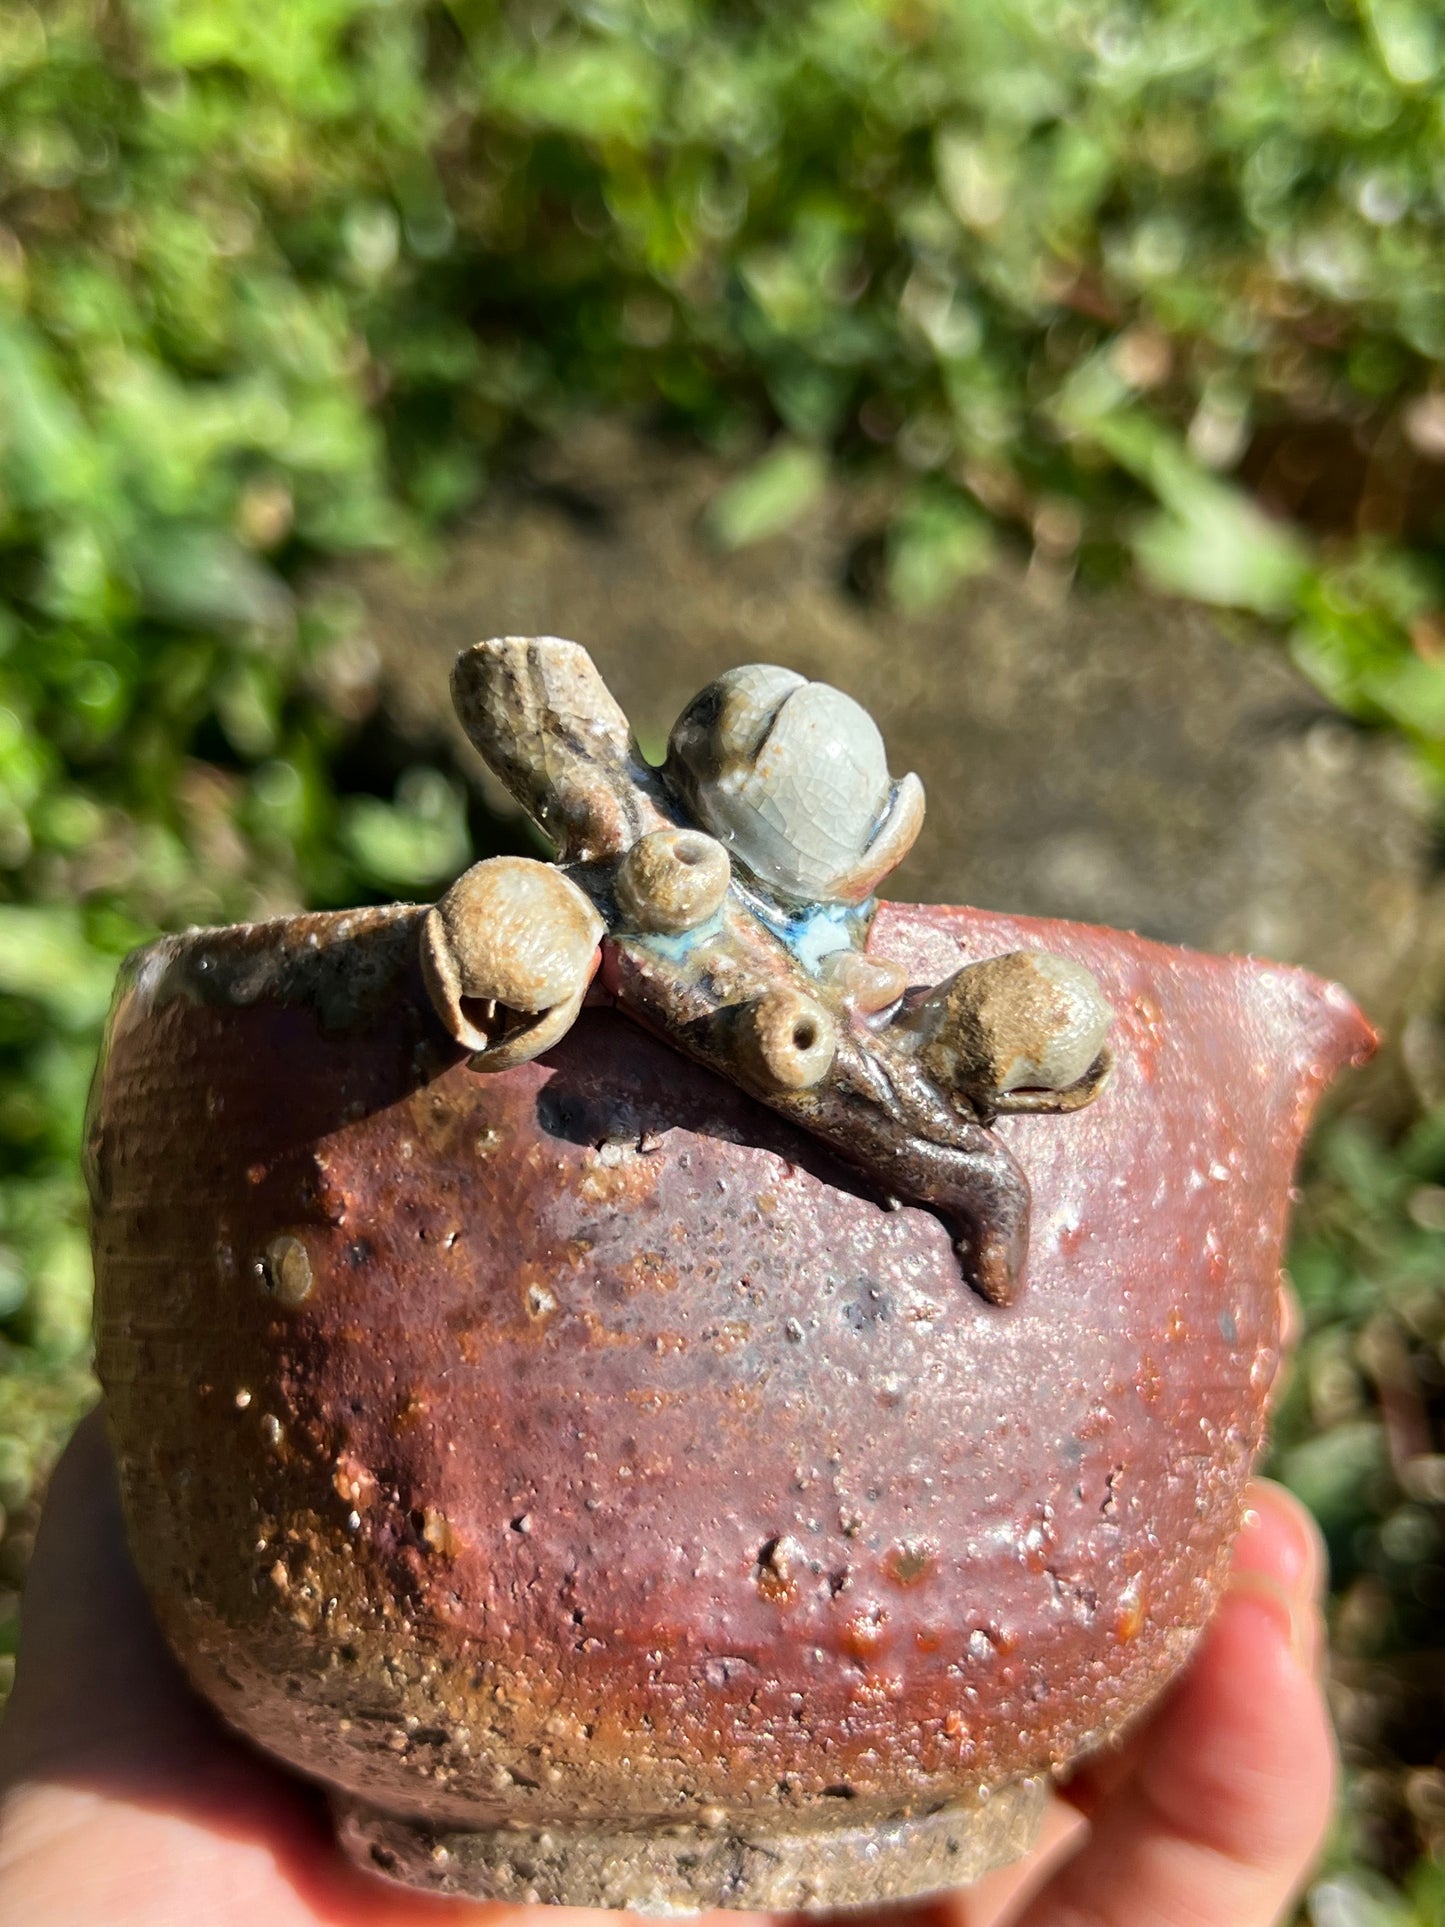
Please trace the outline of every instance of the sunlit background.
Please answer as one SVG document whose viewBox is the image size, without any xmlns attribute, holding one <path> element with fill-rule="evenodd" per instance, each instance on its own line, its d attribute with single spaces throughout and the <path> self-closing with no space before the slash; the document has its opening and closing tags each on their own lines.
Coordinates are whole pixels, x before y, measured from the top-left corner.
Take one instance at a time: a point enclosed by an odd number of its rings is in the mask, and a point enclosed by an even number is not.
<svg viewBox="0 0 1445 1927">
<path fill-rule="evenodd" d="M 889 741 L 932 704 L 980 733 L 975 759 L 917 751 L 934 794 L 960 793 L 958 886 L 1018 907 L 1106 915 L 1166 934 L 1290 948 L 1381 1000 L 1395 1040 L 1385 1068 L 1316 1138 L 1291 1262 L 1308 1329 L 1278 1425 L 1278 1469 L 1320 1514 L 1334 1556 L 1334 1690 L 1351 1791 L 1306 1916 L 1317 1927 L 1397 1927 L 1445 1919 L 1445 1487 L 1445 948 L 1436 861 L 1445 767 L 1445 18 L 1435 0 L 833 0 L 829 3 L 257 0 L 14 1 L 0 9 L 0 1172 L 0 1614 L 10 1649 L 39 1482 L 93 1386 L 88 1371 L 89 1264 L 77 1152 L 88 1077 L 117 959 L 158 929 L 434 891 L 480 850 L 520 845 L 443 724 L 444 655 L 532 585 L 543 622 L 551 583 L 595 582 L 605 667 L 632 690 L 700 681 L 670 620 L 685 585 L 736 650 L 898 690 Z M 1027 744 L 970 799 L 994 699 L 979 609 L 1063 690 L 1109 650 L 1113 713 L 1138 699 L 1141 735 L 1213 685 L 1264 677 L 1304 748 L 1287 797 L 1260 818 L 1334 811 L 1340 844 L 1365 789 L 1382 828 L 1334 898 L 1290 842 L 1236 926 L 1194 890 L 1229 837 L 1230 797 L 1204 799 L 1155 875 L 1101 831 L 1026 876 L 999 828 L 1036 805 Z M 1129 745 L 1090 755 L 1090 783 L 1130 761 Z M 1359 906 L 1386 873 L 1401 881 L 1376 914 Z"/>
</svg>

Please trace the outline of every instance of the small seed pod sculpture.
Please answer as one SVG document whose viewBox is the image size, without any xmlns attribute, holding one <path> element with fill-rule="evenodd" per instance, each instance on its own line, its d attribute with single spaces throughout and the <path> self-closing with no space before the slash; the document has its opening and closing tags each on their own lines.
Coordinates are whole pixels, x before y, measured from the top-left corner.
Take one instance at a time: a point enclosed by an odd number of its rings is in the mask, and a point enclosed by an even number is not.
<svg viewBox="0 0 1445 1927">
<path fill-rule="evenodd" d="M 478 644 L 457 661 L 452 690 L 460 720 L 485 761 L 558 847 L 558 871 L 511 857 L 486 860 L 467 872 L 428 917 L 422 933 L 428 983 L 441 1018 L 482 1069 L 509 1067 L 550 1047 L 570 1024 L 600 963 L 605 988 L 627 1014 L 821 1139 L 890 1198 L 930 1206 L 950 1224 L 967 1279 L 990 1303 L 1010 1304 L 1020 1289 L 1027 1244 L 1030 1194 L 1022 1168 L 988 1126 L 1003 1111 L 1071 1111 L 1095 1100 L 1109 1077 L 1109 1010 L 1090 972 L 1080 964 L 1025 951 L 966 967 L 935 988 L 910 992 L 899 970 L 863 955 L 876 887 L 907 853 L 922 826 L 925 798 L 916 775 L 893 782 L 874 721 L 845 694 L 777 667 L 757 664 L 728 672 L 698 695 L 675 724 L 663 769 L 650 769 L 585 650 L 561 639 L 503 638 Z"/>
</svg>

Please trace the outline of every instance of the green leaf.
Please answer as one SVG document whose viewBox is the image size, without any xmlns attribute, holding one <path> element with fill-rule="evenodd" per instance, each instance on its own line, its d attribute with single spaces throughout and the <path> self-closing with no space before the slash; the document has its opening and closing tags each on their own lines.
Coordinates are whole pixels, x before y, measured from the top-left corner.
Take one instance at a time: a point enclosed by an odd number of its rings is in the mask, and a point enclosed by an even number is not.
<svg viewBox="0 0 1445 1927">
<path fill-rule="evenodd" d="M 9 904 L 0 904 L 0 992 L 34 1000 L 67 1030 L 90 1030 L 101 1020 L 108 1006 L 116 970 L 116 958 L 96 954 L 87 941 L 77 912 L 67 907 Z"/>
<path fill-rule="evenodd" d="M 1280 1478 L 1315 1515 L 1332 1544 L 1342 1543 L 1355 1526 L 1370 1516 L 1373 1506 L 1369 1488 L 1373 1481 L 1388 1477 L 1389 1457 L 1383 1426 L 1375 1419 L 1367 1419 L 1340 1425 L 1294 1447 L 1282 1456 L 1278 1469 Z"/>
<path fill-rule="evenodd" d="M 938 605 L 960 581 L 986 570 L 993 558 L 995 547 L 991 526 L 977 509 L 960 497 L 933 491 L 917 496 L 890 529 L 887 566 L 889 594 L 902 609 L 916 611 Z"/>
<path fill-rule="evenodd" d="M 1142 520 L 1132 537 L 1132 551 L 1149 580 L 1166 592 L 1267 617 L 1283 618 L 1293 612 L 1308 571 L 1308 552 L 1304 543 L 1287 526 L 1269 519 L 1243 495 L 1201 475 L 1175 490 L 1168 510 Z"/>
<path fill-rule="evenodd" d="M 1059 398 L 1058 416 L 1069 429 L 1098 443 L 1151 492 L 1161 508 L 1137 521 L 1130 544 L 1145 575 L 1166 592 L 1278 619 L 1294 612 L 1310 576 L 1310 550 L 1296 530 L 1267 516 L 1246 495 L 1210 474 L 1168 428 L 1125 402 L 1126 390 L 1112 361 L 1101 356 L 1086 366 Z"/>
<path fill-rule="evenodd" d="M 159 526 L 132 545 L 131 555 L 147 610 L 173 621 L 208 626 L 248 625 L 266 629 L 284 628 L 292 620 L 293 604 L 289 589 L 277 576 L 226 533 L 200 525 Z"/>
<path fill-rule="evenodd" d="M 818 499 L 826 482 L 826 466 L 818 449 L 794 443 L 782 443 L 727 484 L 710 502 L 704 522 L 710 535 L 722 547 L 733 550 L 784 532 Z"/>
<path fill-rule="evenodd" d="M 341 821 L 343 842 L 366 881 L 388 890 L 422 889 L 449 881 L 465 866 L 469 851 L 464 802 L 459 790 L 432 771 L 418 770 L 401 779 L 395 805 L 364 796 L 348 800 L 343 807 Z"/>
</svg>

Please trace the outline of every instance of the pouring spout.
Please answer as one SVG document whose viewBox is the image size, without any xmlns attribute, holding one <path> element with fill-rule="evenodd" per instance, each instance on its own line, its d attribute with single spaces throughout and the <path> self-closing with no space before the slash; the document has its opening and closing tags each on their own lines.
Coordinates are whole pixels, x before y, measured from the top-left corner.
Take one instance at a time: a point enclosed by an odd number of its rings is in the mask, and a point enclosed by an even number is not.
<svg viewBox="0 0 1445 1927">
<path fill-rule="evenodd" d="M 1295 1077 L 1293 1130 L 1302 1137 L 1323 1091 L 1342 1070 L 1367 1064 L 1379 1048 L 1381 1037 L 1341 984 L 1326 981 L 1305 970 L 1249 958 L 1227 958 L 1220 961 L 1237 969 L 1239 1001 L 1261 1060 L 1273 1060 L 1281 1077 Z"/>
</svg>

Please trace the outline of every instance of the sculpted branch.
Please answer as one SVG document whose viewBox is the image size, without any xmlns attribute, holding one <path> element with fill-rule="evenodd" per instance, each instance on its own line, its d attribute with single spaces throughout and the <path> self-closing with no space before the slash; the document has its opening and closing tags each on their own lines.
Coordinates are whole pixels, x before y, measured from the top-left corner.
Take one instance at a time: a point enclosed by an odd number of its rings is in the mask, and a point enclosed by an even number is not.
<svg viewBox="0 0 1445 1927">
<path fill-rule="evenodd" d="M 924 794 L 917 776 L 891 779 L 879 730 L 864 710 L 839 690 L 763 664 L 731 670 L 694 698 L 675 725 L 661 770 L 644 762 L 626 719 L 582 647 L 550 637 L 482 641 L 457 659 L 453 697 L 469 740 L 557 847 L 556 864 L 505 856 L 473 865 L 426 916 L 421 960 L 436 1011 L 480 1072 L 508 1068 L 544 1052 L 570 1028 L 595 977 L 624 1013 L 820 1139 L 890 1199 L 931 1208 L 948 1223 L 968 1282 L 995 1305 L 1016 1299 L 1027 1246 L 1030 1189 L 1019 1163 L 989 1125 L 1004 1112 L 1071 1112 L 1097 1098 L 1109 1074 L 1109 1009 L 1087 968 L 1044 952 L 1016 952 L 969 965 L 935 987 L 909 987 L 899 966 L 864 953 L 878 884 L 905 856 L 923 824 Z"/>
</svg>

